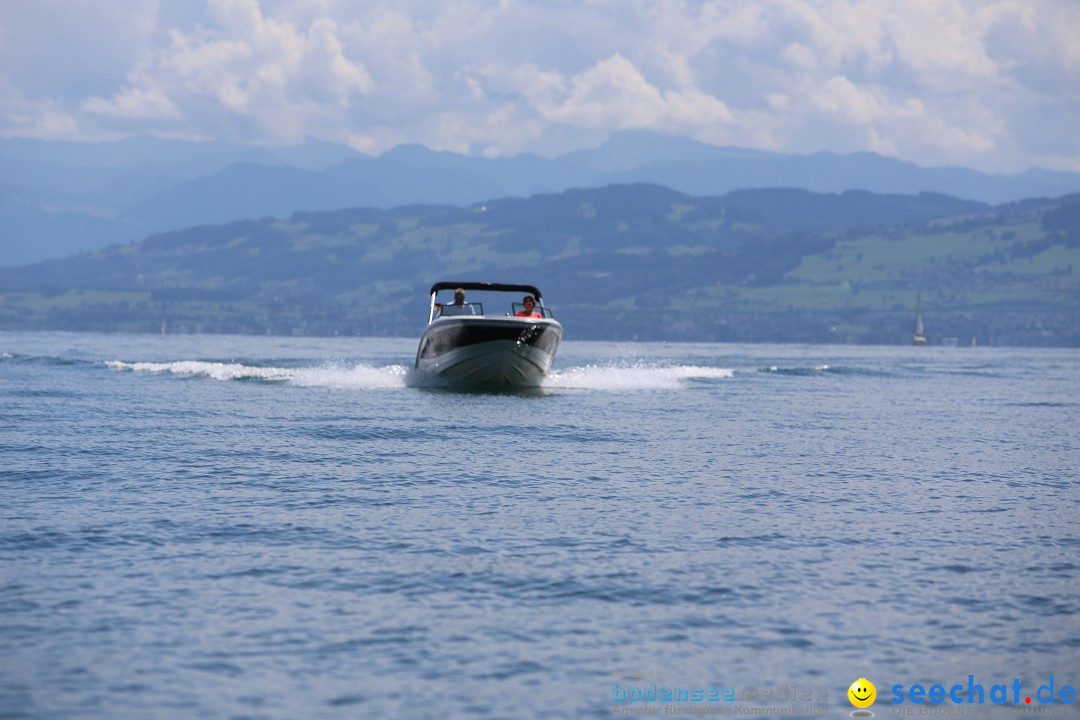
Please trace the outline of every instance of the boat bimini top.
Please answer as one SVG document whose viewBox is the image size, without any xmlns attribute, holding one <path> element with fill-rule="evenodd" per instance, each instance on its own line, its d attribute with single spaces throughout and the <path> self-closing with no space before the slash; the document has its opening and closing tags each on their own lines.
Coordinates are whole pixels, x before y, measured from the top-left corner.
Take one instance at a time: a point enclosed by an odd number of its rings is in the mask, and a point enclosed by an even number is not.
<svg viewBox="0 0 1080 720">
<path fill-rule="evenodd" d="M 442 290 L 455 290 L 459 288 L 465 290 L 522 293 L 530 294 L 535 298 L 537 311 L 544 317 L 553 318 L 551 311 L 544 306 L 540 290 L 533 285 L 480 282 L 454 282 L 445 281 L 435 283 L 430 289 L 429 324 L 438 316 L 459 315 L 483 315 L 483 308 L 481 303 L 467 303 L 462 306 L 442 305 L 441 313 L 437 314 L 436 299 L 438 292 Z M 514 302 L 511 307 L 516 310 L 520 304 Z M 448 308 L 457 308 L 461 310 L 448 311 Z"/>
</svg>

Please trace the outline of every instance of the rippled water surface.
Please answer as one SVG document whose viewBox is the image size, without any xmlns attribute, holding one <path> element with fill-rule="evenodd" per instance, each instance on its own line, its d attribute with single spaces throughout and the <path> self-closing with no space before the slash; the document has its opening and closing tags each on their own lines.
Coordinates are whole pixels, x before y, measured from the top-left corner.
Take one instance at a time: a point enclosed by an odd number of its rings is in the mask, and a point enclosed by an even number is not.
<svg viewBox="0 0 1080 720">
<path fill-rule="evenodd" d="M 663 686 L 826 689 L 828 716 L 848 716 L 847 686 L 862 676 L 878 685 L 877 717 L 893 715 L 889 688 L 896 684 L 1006 683 L 1080 685 L 1080 355 L 1077 351 L 964 348 L 613 344 L 565 342 L 546 386 L 526 394 L 469 394 L 411 387 L 414 340 L 0 334 L 0 718 L 468 718 L 607 717 L 634 704 L 613 702 L 613 688 L 647 688 L 652 681 L 612 675 L 660 670 Z"/>
</svg>

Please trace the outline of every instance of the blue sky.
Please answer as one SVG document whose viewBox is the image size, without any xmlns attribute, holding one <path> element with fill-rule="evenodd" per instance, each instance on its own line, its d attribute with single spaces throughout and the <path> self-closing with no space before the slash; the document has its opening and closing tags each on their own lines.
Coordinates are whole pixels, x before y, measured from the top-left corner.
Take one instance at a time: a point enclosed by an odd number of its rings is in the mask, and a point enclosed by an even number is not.
<svg viewBox="0 0 1080 720">
<path fill-rule="evenodd" d="M 1078 0 L 791 0 L 651 2 L 640 0 L 424 0 L 107 0 L 0 0 L 0 136 L 101 141 L 144 132 L 168 137 L 290 144 L 312 136 L 376 154 L 404 142 L 475 155 L 504 156 L 527 152 L 550 156 L 597 145 L 619 129 L 651 129 L 711 143 L 797 153 L 871 151 L 926 165 L 960 165 L 1007 173 L 1032 166 L 1080 171 L 1080 6 Z"/>
</svg>

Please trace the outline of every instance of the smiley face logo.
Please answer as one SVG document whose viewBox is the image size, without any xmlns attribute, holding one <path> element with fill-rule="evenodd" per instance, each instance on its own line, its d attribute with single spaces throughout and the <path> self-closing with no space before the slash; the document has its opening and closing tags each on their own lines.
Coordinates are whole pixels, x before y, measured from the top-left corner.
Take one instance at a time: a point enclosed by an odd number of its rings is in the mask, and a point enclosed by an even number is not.
<svg viewBox="0 0 1080 720">
<path fill-rule="evenodd" d="M 864 678 L 860 678 L 851 685 L 848 690 L 848 697 L 853 706 L 857 708 L 866 708 L 872 705 L 876 699 L 876 689 L 874 685 Z"/>
</svg>

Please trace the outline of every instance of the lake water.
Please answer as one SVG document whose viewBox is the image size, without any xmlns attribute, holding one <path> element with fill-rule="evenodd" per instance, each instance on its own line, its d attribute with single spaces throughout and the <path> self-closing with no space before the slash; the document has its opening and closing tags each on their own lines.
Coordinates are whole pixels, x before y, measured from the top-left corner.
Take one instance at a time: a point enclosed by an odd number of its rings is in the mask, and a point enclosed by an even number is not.
<svg viewBox="0 0 1080 720">
<path fill-rule="evenodd" d="M 807 707 L 831 717 L 848 717 L 847 686 L 862 677 L 877 685 L 876 717 L 925 710 L 1023 716 L 1040 685 L 1080 686 L 1080 351 L 1042 349 L 564 343 L 546 387 L 527 394 L 467 394 L 409 387 L 415 340 L 6 333 L 0 344 L 0 718 L 598 718 L 641 712 L 700 717 L 754 706 L 777 718 Z M 893 703 L 892 686 L 963 684 L 965 703 L 969 678 L 986 689 L 985 705 Z M 705 702 L 630 700 L 655 686 L 705 690 Z M 1020 703 L 991 704 L 992 685 L 1021 683 Z M 1059 700 L 1047 709 L 1080 714 Z"/>
</svg>

